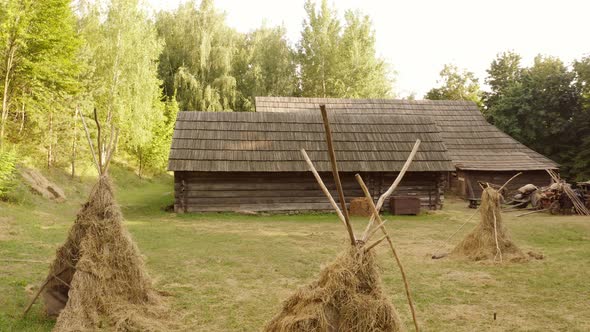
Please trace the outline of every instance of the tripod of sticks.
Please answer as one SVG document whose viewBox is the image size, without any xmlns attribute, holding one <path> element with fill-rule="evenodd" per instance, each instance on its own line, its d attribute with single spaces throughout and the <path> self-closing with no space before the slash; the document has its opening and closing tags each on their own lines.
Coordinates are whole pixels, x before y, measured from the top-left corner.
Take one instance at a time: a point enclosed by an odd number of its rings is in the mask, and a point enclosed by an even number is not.
<svg viewBox="0 0 590 332">
<path fill-rule="evenodd" d="M 300 150 L 302 155 L 320 187 L 330 203 L 339 218 L 345 226 L 350 239 L 351 245 L 361 245 L 365 247 L 364 251 L 369 251 L 381 243 L 386 240 L 394 258 L 399 268 L 404 284 L 406 295 L 412 316 L 415 329 L 418 332 L 419 328 L 414 305 L 405 271 L 393 244 L 393 242 L 385 227 L 386 221 L 381 218 L 380 211 L 385 201 L 395 190 L 403 178 L 417 152 L 420 145 L 421 141 L 417 139 L 410 154 L 403 167 L 394 181 L 387 191 L 381 195 L 375 204 L 371 195 L 361 176 L 357 173 L 355 177 L 370 205 L 372 212 L 369 222 L 366 227 L 360 238 L 356 238 L 349 217 L 343 190 L 332 140 L 332 134 L 326 110 L 325 105 L 320 105 L 320 109 L 322 117 L 334 180 L 338 194 L 341 208 L 337 204 L 322 180 L 315 167 L 304 149 Z M 371 238 L 380 230 L 384 235 L 370 244 L 368 244 Z"/>
</svg>

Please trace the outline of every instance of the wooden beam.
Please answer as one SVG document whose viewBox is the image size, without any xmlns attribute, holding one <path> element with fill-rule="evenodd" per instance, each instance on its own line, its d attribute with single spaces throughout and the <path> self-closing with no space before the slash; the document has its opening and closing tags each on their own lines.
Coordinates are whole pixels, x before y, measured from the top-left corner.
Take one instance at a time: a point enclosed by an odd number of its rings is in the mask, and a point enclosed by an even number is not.
<svg viewBox="0 0 590 332">
<path fill-rule="evenodd" d="M 327 115 L 326 109 L 325 105 L 320 105 L 321 112 L 326 136 L 326 141 L 330 158 L 334 180 L 336 185 L 341 206 L 343 215 L 345 220 L 345 224 L 351 241 L 351 245 L 356 245 L 356 240 L 350 221 L 347 208 L 344 194 L 339 174 L 335 153 L 333 146 L 331 129 Z"/>
<path fill-rule="evenodd" d="M 373 214 L 379 223 L 379 227 L 384 234 L 385 239 L 386 238 L 390 248 L 400 270 L 404 284 L 405 289 L 408 302 L 410 308 L 414 323 L 416 332 L 419 332 L 419 327 L 415 310 L 413 302 L 408 281 L 402 264 L 393 245 L 392 241 L 384 225 L 384 221 L 380 217 L 379 211 L 375 205 L 369 191 L 364 182 L 359 174 L 356 174 L 355 176 L 365 195 L 365 196 L 369 202 L 369 207 L 373 210 Z M 373 246 L 379 243 L 382 239 L 372 245 Z"/>
<path fill-rule="evenodd" d="M 379 212 L 384 204 L 386 197 L 390 196 L 395 190 L 403 178 L 415 156 L 421 143 L 420 139 L 417 139 L 409 156 L 405 163 L 400 172 L 397 176 L 393 183 L 386 192 L 381 195 L 376 205 L 376 211 Z M 371 227 L 375 220 L 378 215 L 373 215 L 370 220 L 364 232 L 361 240 L 366 241 L 366 237 Z"/>
<path fill-rule="evenodd" d="M 337 214 L 340 220 L 347 226 L 346 220 L 343 214 L 340 210 L 337 204 L 334 200 L 329 191 L 326 187 L 317 171 L 314 166 L 312 162 L 304 149 L 300 149 L 301 153 L 307 163 L 317 182 Z"/>
</svg>

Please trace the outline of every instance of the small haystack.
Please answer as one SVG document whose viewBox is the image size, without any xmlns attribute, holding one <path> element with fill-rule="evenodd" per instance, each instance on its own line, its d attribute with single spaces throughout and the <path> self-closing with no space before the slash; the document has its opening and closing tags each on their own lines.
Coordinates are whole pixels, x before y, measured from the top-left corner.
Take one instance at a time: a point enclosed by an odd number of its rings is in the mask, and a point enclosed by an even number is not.
<svg viewBox="0 0 590 332">
<path fill-rule="evenodd" d="M 282 310 L 266 326 L 265 331 L 401 331 L 402 325 L 397 313 L 390 301 L 384 295 L 380 277 L 376 267 L 374 250 L 366 251 L 362 245 L 352 246 L 321 271 L 318 280 L 298 290 L 284 302 Z"/>
<path fill-rule="evenodd" d="M 92 190 L 88 200 L 80 210 L 64 244 L 57 249 L 56 257 L 50 267 L 47 278 L 25 311 L 29 309 L 41 292 L 47 314 L 58 317 L 53 331 L 92 331 L 102 329 L 120 331 L 165 331 L 168 314 L 168 309 L 161 295 L 153 288 L 151 280 L 146 271 L 141 254 L 124 225 L 121 211 L 115 200 L 113 187 L 107 173 L 108 168 L 117 140 L 117 134 L 111 135 L 106 161 L 103 163 L 100 152 L 97 159 L 85 122 L 83 121 L 93 156 L 99 175 L 99 180 Z M 95 113 L 98 130 L 98 151 L 103 151 L 100 141 L 100 127 Z"/>
<path fill-rule="evenodd" d="M 350 238 L 350 247 L 321 271 L 318 279 L 297 291 L 284 302 L 281 311 L 265 326 L 265 331 L 280 332 L 341 331 L 401 331 L 405 330 L 392 303 L 387 299 L 382 288 L 382 284 L 375 260 L 374 247 L 386 239 L 399 266 L 417 332 L 419 329 L 405 273 L 378 211 L 386 198 L 395 190 L 417 151 L 420 141 L 417 141 L 404 167 L 389 190 L 383 194 L 375 205 L 367 188 L 358 173 L 356 177 L 372 210 L 371 219 L 360 239 L 355 236 L 349 220 L 342 188 L 339 178 L 329 125 L 324 107 L 321 107 L 324 121 L 327 142 L 334 178 L 342 208 L 339 208 L 309 158 L 305 150 L 301 150 L 303 156 L 320 187 L 336 212 L 339 218 L 345 225 Z M 385 235 L 369 244 L 371 237 L 380 229 Z"/>
<path fill-rule="evenodd" d="M 490 186 L 487 186 L 482 192 L 480 209 L 481 221 L 450 253 L 454 256 L 463 256 L 475 261 L 488 260 L 499 260 L 520 261 L 527 260 L 527 257 L 511 240 L 507 230 L 502 220 L 501 209 L 501 202 L 502 198 L 501 194 Z"/>
<path fill-rule="evenodd" d="M 151 281 L 145 270 L 144 262 L 136 245 L 122 223 L 123 219 L 120 209 L 114 199 L 112 184 L 108 176 L 102 175 L 93 189 L 88 200 L 80 210 L 65 242 L 56 252 L 56 257 L 49 270 L 48 282 L 43 293 L 46 310 L 49 315 L 58 315 L 54 331 L 77 331 L 109 328 L 120 331 L 138 330 L 145 331 L 161 331 L 167 329 L 160 323 L 166 314 L 166 307 L 160 295 L 153 289 Z"/>
</svg>

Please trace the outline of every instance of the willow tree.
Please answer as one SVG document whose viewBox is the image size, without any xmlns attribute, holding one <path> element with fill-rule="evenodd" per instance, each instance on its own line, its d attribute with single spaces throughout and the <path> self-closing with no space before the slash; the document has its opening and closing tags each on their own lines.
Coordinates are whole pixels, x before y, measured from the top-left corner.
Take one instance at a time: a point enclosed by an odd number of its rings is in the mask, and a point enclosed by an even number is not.
<svg viewBox="0 0 590 332">
<path fill-rule="evenodd" d="M 87 89 L 90 101 L 85 112 L 97 111 L 105 128 L 103 127 L 104 139 L 108 139 L 110 131 L 115 127 L 121 130 L 120 140 L 123 148 L 130 154 L 138 158 L 138 162 L 142 164 L 143 152 L 150 144 L 153 137 L 153 128 L 164 119 L 160 86 L 161 82 L 157 76 L 157 61 L 162 49 L 162 44 L 157 35 L 154 23 L 150 20 L 147 11 L 139 0 L 113 0 L 106 2 L 86 2 L 80 9 L 83 16 L 81 20 L 81 34 L 85 42 L 83 52 L 86 56 L 88 72 Z"/>
<path fill-rule="evenodd" d="M 212 0 L 203 0 L 198 6 L 194 0 L 181 4 L 173 13 L 159 12 L 157 19 L 158 34 L 165 40 L 165 47 L 160 57 L 159 74 L 164 83 L 164 93 L 169 97 L 176 96 L 181 110 L 216 111 L 235 110 L 236 96 L 236 78 L 231 74 L 233 57 L 236 49 L 235 45 L 236 33 L 225 24 L 225 15 L 215 9 Z"/>
</svg>

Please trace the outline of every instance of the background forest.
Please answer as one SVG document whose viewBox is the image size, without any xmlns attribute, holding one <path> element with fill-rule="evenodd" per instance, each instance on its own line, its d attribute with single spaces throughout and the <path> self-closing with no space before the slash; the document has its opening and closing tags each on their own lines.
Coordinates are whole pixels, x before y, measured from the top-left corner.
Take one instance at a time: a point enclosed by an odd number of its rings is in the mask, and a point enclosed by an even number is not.
<svg viewBox="0 0 590 332">
<path fill-rule="evenodd" d="M 2 93 L 0 132 L 0 197 L 18 161 L 38 166 L 67 168 L 73 177 L 90 167 L 90 157 L 80 116 L 86 117 L 89 127 L 95 111 L 103 125 L 102 140 L 108 140 L 112 131 L 119 128 L 118 161 L 135 169 L 139 176 L 165 171 L 175 118 L 178 111 L 254 111 L 254 96 L 291 96 L 369 98 L 393 98 L 395 73 L 385 61 L 375 54 L 375 36 L 370 18 L 360 12 L 348 10 L 341 15 L 325 1 L 305 3 L 306 18 L 302 23 L 300 39 L 293 45 L 287 40 L 285 27 L 264 25 L 248 33 L 240 33 L 228 26 L 223 13 L 216 9 L 212 0 L 187 1 L 173 11 L 153 13 L 141 0 L 0 0 L 0 86 Z M 590 56 L 568 64 L 552 56 L 539 55 L 530 67 L 523 66 L 519 55 L 508 50 L 491 60 L 483 90 L 474 74 L 450 63 L 441 70 L 439 85 L 425 94 L 424 99 L 462 99 L 475 101 L 489 121 L 528 146 L 562 164 L 562 173 L 565 177 L 587 180 L 590 176 Z"/>
</svg>

